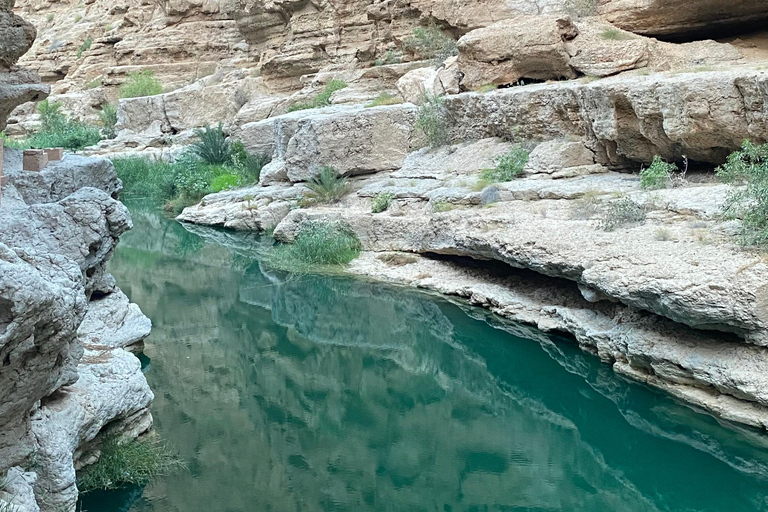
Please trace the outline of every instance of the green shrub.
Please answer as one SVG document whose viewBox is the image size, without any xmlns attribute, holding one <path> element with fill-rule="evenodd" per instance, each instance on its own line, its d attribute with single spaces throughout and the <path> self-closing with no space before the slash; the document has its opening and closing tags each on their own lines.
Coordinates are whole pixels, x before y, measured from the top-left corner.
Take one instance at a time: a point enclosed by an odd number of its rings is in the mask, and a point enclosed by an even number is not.
<svg viewBox="0 0 768 512">
<path fill-rule="evenodd" d="M 78 491 L 85 493 L 99 489 L 107 490 L 117 488 L 124 484 L 143 486 L 150 482 L 155 477 L 167 475 L 174 469 L 182 466 L 177 456 L 166 447 L 157 441 L 143 440 L 135 440 L 127 442 L 121 442 L 115 438 L 105 439 L 101 446 L 101 454 L 97 462 L 85 468 L 77 478 Z"/>
<path fill-rule="evenodd" d="M 215 177 L 211 182 L 210 188 L 214 193 L 230 189 L 237 188 L 242 182 L 242 178 L 239 174 L 231 173 L 226 173 Z"/>
<path fill-rule="evenodd" d="M 149 70 L 129 73 L 127 82 L 120 88 L 120 98 L 131 98 L 147 96 L 152 96 L 161 94 L 165 91 L 160 81 L 155 77 L 153 72 Z"/>
<path fill-rule="evenodd" d="M 61 104 L 57 102 L 51 102 L 45 100 L 38 105 L 38 112 L 41 117 L 41 129 L 30 137 L 23 145 L 37 148 L 60 147 L 73 150 L 79 150 L 97 143 L 102 139 L 98 128 L 84 123 L 80 121 L 71 119 L 61 112 Z"/>
<path fill-rule="evenodd" d="M 377 58 L 374 62 L 376 66 L 388 65 L 400 63 L 402 60 L 402 55 L 397 52 L 391 50 L 387 50 L 378 60 Z"/>
<path fill-rule="evenodd" d="M 386 92 L 383 92 L 365 106 L 369 108 L 373 107 L 399 104 L 403 102 L 402 98 L 398 95 Z"/>
<path fill-rule="evenodd" d="M 733 153 L 728 157 L 727 162 L 716 170 L 717 175 L 723 182 L 743 186 L 730 190 L 724 209 L 726 217 L 732 219 L 741 219 L 740 241 L 743 245 L 761 248 L 768 247 L 768 144 L 756 145 L 748 141 L 744 141 L 741 150 Z"/>
<path fill-rule="evenodd" d="M 270 162 L 270 157 L 266 155 L 255 155 L 247 153 L 241 141 L 236 141 L 231 144 L 231 165 L 242 178 L 245 184 L 255 183 L 259 181 L 260 175 L 262 168 Z"/>
<path fill-rule="evenodd" d="M 120 157 L 112 160 L 116 173 L 123 183 L 122 195 L 130 197 L 146 197 L 161 200 L 171 200 L 175 192 L 174 178 L 177 169 L 176 165 L 158 161 L 151 161 L 142 157 Z"/>
<path fill-rule="evenodd" d="M 386 211 L 390 207 L 392 202 L 394 199 L 394 195 L 389 192 L 381 192 L 374 197 L 372 203 L 372 214 L 380 213 Z"/>
<path fill-rule="evenodd" d="M 362 248 L 359 240 L 351 230 L 339 223 L 307 222 L 300 227 L 295 240 L 292 244 L 285 244 L 273 247 L 267 255 L 266 261 L 270 266 L 288 271 L 299 272 L 311 270 L 316 267 L 345 265 L 358 256 Z"/>
<path fill-rule="evenodd" d="M 103 78 L 99 77 L 87 83 L 85 86 L 86 89 L 89 90 L 95 89 L 101 86 L 102 86 L 102 79 Z"/>
<path fill-rule="evenodd" d="M 487 169 L 483 171 L 482 176 L 483 180 L 489 183 L 510 181 L 522 175 L 525 167 L 529 160 L 530 152 L 525 148 L 519 145 L 515 145 L 509 152 L 503 155 L 496 157 L 495 161 L 497 165 L 492 169 Z"/>
<path fill-rule="evenodd" d="M 191 151 L 207 164 L 214 165 L 222 165 L 231 161 L 231 150 L 230 143 L 223 131 L 222 123 L 215 127 L 206 126 L 202 129 L 196 129 L 194 133 L 200 140 L 191 146 Z"/>
<path fill-rule="evenodd" d="M 669 187 L 673 173 L 679 171 L 678 167 L 672 163 L 665 162 L 660 156 L 656 155 L 653 160 L 651 165 L 640 172 L 640 182 L 641 188 L 648 190 L 655 190 L 667 188 Z"/>
<path fill-rule="evenodd" d="M 419 56 L 421 58 L 427 60 L 434 60 L 437 64 L 441 63 L 447 58 L 458 54 L 456 42 L 453 38 L 445 34 L 433 23 L 425 27 L 419 27 L 414 30 L 413 35 L 408 38 L 404 41 L 404 49 Z"/>
<path fill-rule="evenodd" d="M 454 208 L 452 204 L 446 201 L 442 200 L 437 200 L 432 205 L 432 211 L 436 213 L 440 213 L 450 211 Z"/>
<path fill-rule="evenodd" d="M 290 106 L 287 110 L 287 112 L 292 112 L 302 110 L 326 107 L 331 105 L 330 100 L 333 93 L 345 88 L 349 85 L 343 80 L 333 79 L 326 84 L 323 90 L 308 103 L 300 103 Z"/>
<path fill-rule="evenodd" d="M 99 113 L 99 117 L 102 127 L 101 134 L 106 139 L 114 139 L 116 135 L 115 128 L 117 121 L 117 106 L 108 103 L 103 105 Z"/>
<path fill-rule="evenodd" d="M 330 204 L 339 202 L 349 191 L 349 185 L 347 179 L 340 176 L 334 167 L 326 166 L 321 169 L 320 173 L 313 177 L 306 185 L 311 191 L 309 199 L 313 203 Z"/>
<path fill-rule="evenodd" d="M 609 232 L 628 225 L 641 223 L 646 220 L 646 214 L 645 209 L 627 197 L 623 197 L 610 203 L 608 207 L 603 213 L 602 217 L 598 223 L 598 227 L 603 230 Z"/>
<path fill-rule="evenodd" d="M 423 101 L 418 110 L 416 126 L 424 135 L 429 146 L 433 148 L 437 148 L 446 145 L 450 143 L 450 136 L 447 119 L 447 114 L 443 102 L 443 97 L 429 93 L 425 93 Z"/>
<path fill-rule="evenodd" d="M 92 37 L 89 34 L 87 37 L 81 45 L 78 50 L 77 55 L 77 60 L 81 59 L 84 52 L 89 50 L 91 48 L 93 41 Z"/>
</svg>

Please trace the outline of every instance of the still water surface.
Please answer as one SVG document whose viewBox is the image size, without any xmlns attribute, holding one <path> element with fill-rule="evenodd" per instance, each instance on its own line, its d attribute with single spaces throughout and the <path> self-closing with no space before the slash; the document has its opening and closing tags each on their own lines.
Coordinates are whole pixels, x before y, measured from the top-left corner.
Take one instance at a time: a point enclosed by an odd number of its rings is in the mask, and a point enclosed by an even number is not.
<svg viewBox="0 0 768 512">
<path fill-rule="evenodd" d="M 252 238 L 182 226 L 163 217 L 153 205 L 130 204 L 136 228 L 122 240 L 109 268 L 122 288 L 155 323 L 146 345 L 147 377 L 156 397 L 152 408 L 158 433 L 176 449 L 189 468 L 140 488 L 91 497 L 83 505 L 90 512 L 423 511 L 768 511 L 768 442 L 759 435 L 721 426 L 715 420 L 640 385 L 627 382 L 565 340 L 546 336 L 532 329 L 503 323 L 481 311 L 403 289 L 341 277 L 289 277 L 263 269 L 258 262 L 260 243 Z"/>
</svg>

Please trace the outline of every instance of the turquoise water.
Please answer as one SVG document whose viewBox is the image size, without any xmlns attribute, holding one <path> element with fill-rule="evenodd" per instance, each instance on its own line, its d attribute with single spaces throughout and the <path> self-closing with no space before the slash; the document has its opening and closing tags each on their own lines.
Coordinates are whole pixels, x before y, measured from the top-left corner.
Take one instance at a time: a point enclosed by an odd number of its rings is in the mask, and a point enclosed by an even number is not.
<svg viewBox="0 0 768 512">
<path fill-rule="evenodd" d="M 153 410 L 157 430 L 178 452 L 189 468 L 141 488 L 87 498 L 84 508 L 91 512 L 136 511 L 168 512 L 347 511 L 768 511 L 768 443 L 762 435 L 726 426 L 653 390 L 624 380 L 568 341 L 500 321 L 479 310 L 404 289 L 341 277 L 292 277 L 264 270 L 258 263 L 259 240 L 200 228 L 194 234 L 147 205 L 132 204 L 136 229 L 124 237 L 110 267 L 122 289 L 154 320 L 153 332 L 145 346 L 147 377 L 156 395 Z"/>
</svg>

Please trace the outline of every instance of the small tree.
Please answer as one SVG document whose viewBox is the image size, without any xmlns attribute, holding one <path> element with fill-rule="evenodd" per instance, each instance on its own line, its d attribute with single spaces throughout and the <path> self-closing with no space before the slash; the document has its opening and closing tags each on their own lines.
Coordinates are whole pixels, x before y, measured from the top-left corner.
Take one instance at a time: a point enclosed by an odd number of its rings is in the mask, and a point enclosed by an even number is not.
<svg viewBox="0 0 768 512">
<path fill-rule="evenodd" d="M 727 218 L 739 218 L 742 222 L 740 234 L 740 240 L 743 245 L 764 248 L 768 247 L 768 144 L 756 145 L 748 141 L 744 141 L 741 151 L 734 152 L 728 157 L 727 162 L 716 170 L 717 175 L 723 182 L 736 185 L 744 185 L 730 191 L 724 207 L 724 212 Z"/>
<path fill-rule="evenodd" d="M 648 190 L 656 190 L 670 187 L 670 185 L 673 174 L 679 172 L 678 168 L 675 164 L 664 161 L 660 156 L 655 155 L 651 165 L 640 172 L 640 182 L 641 188 Z"/>
<path fill-rule="evenodd" d="M 450 143 L 450 136 L 447 119 L 447 113 L 445 109 L 443 97 L 430 93 L 426 93 L 423 97 L 423 101 L 418 110 L 416 126 L 424 135 L 430 147 L 437 148 L 446 145 Z"/>
</svg>

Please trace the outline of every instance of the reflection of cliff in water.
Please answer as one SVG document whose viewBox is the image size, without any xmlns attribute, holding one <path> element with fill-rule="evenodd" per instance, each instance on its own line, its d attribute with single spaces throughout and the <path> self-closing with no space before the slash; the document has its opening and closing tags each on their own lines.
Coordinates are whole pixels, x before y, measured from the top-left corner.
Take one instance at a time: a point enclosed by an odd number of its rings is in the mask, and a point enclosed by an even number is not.
<svg viewBox="0 0 768 512">
<path fill-rule="evenodd" d="M 765 510 L 767 456 L 745 442 L 746 436 L 733 432 L 659 394 L 626 383 L 570 345 L 522 327 L 504 325 L 530 341 L 475 320 L 455 305 L 405 290 L 351 279 L 308 276 L 293 278 L 264 272 L 247 257 L 250 243 L 255 254 L 261 247 L 248 237 L 198 229 L 196 233 L 236 241 L 237 251 L 208 243 L 175 223 L 134 213 L 136 240 L 119 249 L 111 267 L 119 282 L 156 323 L 146 348 L 153 365 L 148 377 L 157 396 L 153 410 L 159 432 L 173 442 L 190 467 L 190 472 L 175 475 L 147 489 L 138 510 L 464 510 L 472 508 L 539 510 Z M 162 242 L 146 242 L 159 228 L 166 234 Z M 468 308 L 474 317 L 485 314 Z"/>
</svg>

